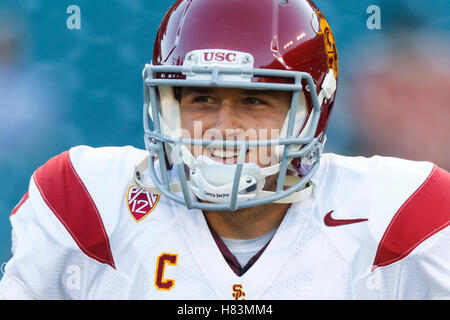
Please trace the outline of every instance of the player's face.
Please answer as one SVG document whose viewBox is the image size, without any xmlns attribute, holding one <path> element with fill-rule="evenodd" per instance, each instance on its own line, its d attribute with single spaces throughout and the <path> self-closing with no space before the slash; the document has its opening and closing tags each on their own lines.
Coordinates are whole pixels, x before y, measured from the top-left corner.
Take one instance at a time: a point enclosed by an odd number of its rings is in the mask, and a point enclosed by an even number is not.
<svg viewBox="0 0 450 320">
<path fill-rule="evenodd" d="M 279 133 L 291 104 L 291 93 L 279 91 L 248 90 L 229 88 L 209 88 L 183 87 L 180 94 L 181 108 L 181 126 L 189 133 L 191 138 L 210 140 L 258 140 L 275 139 L 279 137 Z M 229 164 L 236 163 L 238 150 L 233 148 L 190 147 L 195 158 L 202 154 L 216 161 Z M 255 147 L 248 150 L 245 161 L 256 163 L 263 167 L 274 164 L 273 152 L 271 147 Z"/>
</svg>

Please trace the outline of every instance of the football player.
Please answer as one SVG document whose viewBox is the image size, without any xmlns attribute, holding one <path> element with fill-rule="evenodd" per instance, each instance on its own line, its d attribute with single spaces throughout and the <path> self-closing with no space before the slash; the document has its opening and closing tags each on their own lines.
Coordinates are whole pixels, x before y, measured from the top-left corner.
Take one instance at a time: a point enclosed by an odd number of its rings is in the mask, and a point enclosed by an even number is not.
<svg viewBox="0 0 450 320">
<path fill-rule="evenodd" d="M 79 145 L 55 157 L 36 170 L 31 179 L 28 192 L 10 214 L 13 231 L 13 257 L 7 264 L 0 285 L 0 295 L 7 299 L 442 299 L 450 298 L 450 229 L 450 174 L 432 163 L 380 157 L 349 157 L 322 153 L 327 125 L 335 101 L 339 71 L 337 50 L 331 29 L 321 11 L 309 0 L 178 0 L 164 16 L 156 37 L 152 61 L 143 70 L 145 151 L 129 147 L 93 148 Z"/>
</svg>

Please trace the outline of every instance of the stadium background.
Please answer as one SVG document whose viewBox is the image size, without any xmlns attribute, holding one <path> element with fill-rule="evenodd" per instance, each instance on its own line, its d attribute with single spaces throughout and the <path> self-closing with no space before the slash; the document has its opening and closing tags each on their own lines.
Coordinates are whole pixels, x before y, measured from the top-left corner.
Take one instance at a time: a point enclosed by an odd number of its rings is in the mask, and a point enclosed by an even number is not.
<svg viewBox="0 0 450 320">
<path fill-rule="evenodd" d="M 35 169 L 51 157 L 76 145 L 105 146 L 128 145 L 143 148 L 141 73 L 144 63 L 150 61 L 154 38 L 160 21 L 173 1 L 162 0 L 0 0 L 0 264 L 11 257 L 11 228 L 8 215 L 27 190 L 30 177 Z M 400 1 L 352 0 L 315 0 L 316 4 L 325 15 L 332 28 L 337 43 L 340 67 L 339 91 L 329 130 L 326 151 L 350 155 L 370 156 L 376 154 L 419 160 L 431 160 L 450 171 L 449 143 L 450 139 L 450 54 L 449 48 L 450 20 L 450 2 L 446 0 L 423 1 L 419 0 Z M 72 4 L 81 8 L 81 30 L 69 30 L 66 25 L 67 9 Z M 371 5 L 377 5 L 381 10 L 381 29 L 370 30 L 366 23 L 371 14 L 365 11 Z"/>
</svg>

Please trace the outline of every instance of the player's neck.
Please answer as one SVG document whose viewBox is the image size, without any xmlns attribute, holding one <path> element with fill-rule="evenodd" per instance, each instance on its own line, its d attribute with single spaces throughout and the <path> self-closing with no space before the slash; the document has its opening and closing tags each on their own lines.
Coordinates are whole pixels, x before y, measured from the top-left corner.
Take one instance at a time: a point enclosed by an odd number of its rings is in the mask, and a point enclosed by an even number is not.
<svg viewBox="0 0 450 320">
<path fill-rule="evenodd" d="M 281 223 L 286 213 L 290 206 L 290 204 L 278 204 L 270 203 L 265 205 L 238 210 L 234 212 L 214 211 L 204 211 L 204 215 L 210 226 L 221 237 L 232 239 L 250 239 L 259 237 L 277 228 Z"/>
</svg>

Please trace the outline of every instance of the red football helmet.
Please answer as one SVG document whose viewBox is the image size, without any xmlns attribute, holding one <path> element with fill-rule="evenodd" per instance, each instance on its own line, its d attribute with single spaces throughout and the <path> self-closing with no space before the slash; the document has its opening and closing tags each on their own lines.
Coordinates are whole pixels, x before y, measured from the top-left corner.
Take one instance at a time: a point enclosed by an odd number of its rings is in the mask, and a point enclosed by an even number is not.
<svg viewBox="0 0 450 320">
<path fill-rule="evenodd" d="M 150 153 L 149 167 L 151 176 L 160 192 L 191 208 L 231 210 L 272 202 L 291 202 L 299 200 L 299 190 L 304 189 L 317 168 L 325 138 L 325 133 L 336 95 L 338 72 L 338 60 L 335 42 L 330 28 L 323 15 L 310 0 L 178 0 L 168 11 L 161 22 L 155 41 L 152 63 L 146 66 L 143 73 L 144 81 L 144 121 L 146 146 Z M 274 170 L 265 170 L 271 174 L 279 173 L 277 192 L 271 193 L 262 190 L 261 173 L 246 169 L 245 164 L 238 162 L 231 180 L 218 186 L 205 176 L 198 180 L 192 172 L 202 172 L 202 164 L 197 164 L 184 146 L 212 143 L 194 139 L 174 138 L 172 134 L 180 126 L 179 109 L 173 88 L 181 86 L 208 86 L 293 91 L 292 105 L 282 130 L 285 136 L 276 141 L 251 141 L 247 143 L 217 141 L 217 144 L 245 148 L 265 143 L 279 146 L 279 162 Z M 175 164 L 179 166 L 180 188 L 170 187 L 167 169 Z M 284 190 L 286 170 L 295 171 L 300 180 Z M 154 170 L 153 162 L 157 157 L 166 161 L 160 161 L 161 182 Z M 222 193 L 221 200 L 204 196 L 220 189 Z M 199 198 L 213 203 L 206 204 L 193 200 L 189 194 L 189 189 Z M 184 173 L 185 164 L 192 169 L 189 181 Z M 183 191 L 184 198 L 174 194 L 173 190 Z M 251 183 L 243 186 L 244 174 Z"/>
</svg>

